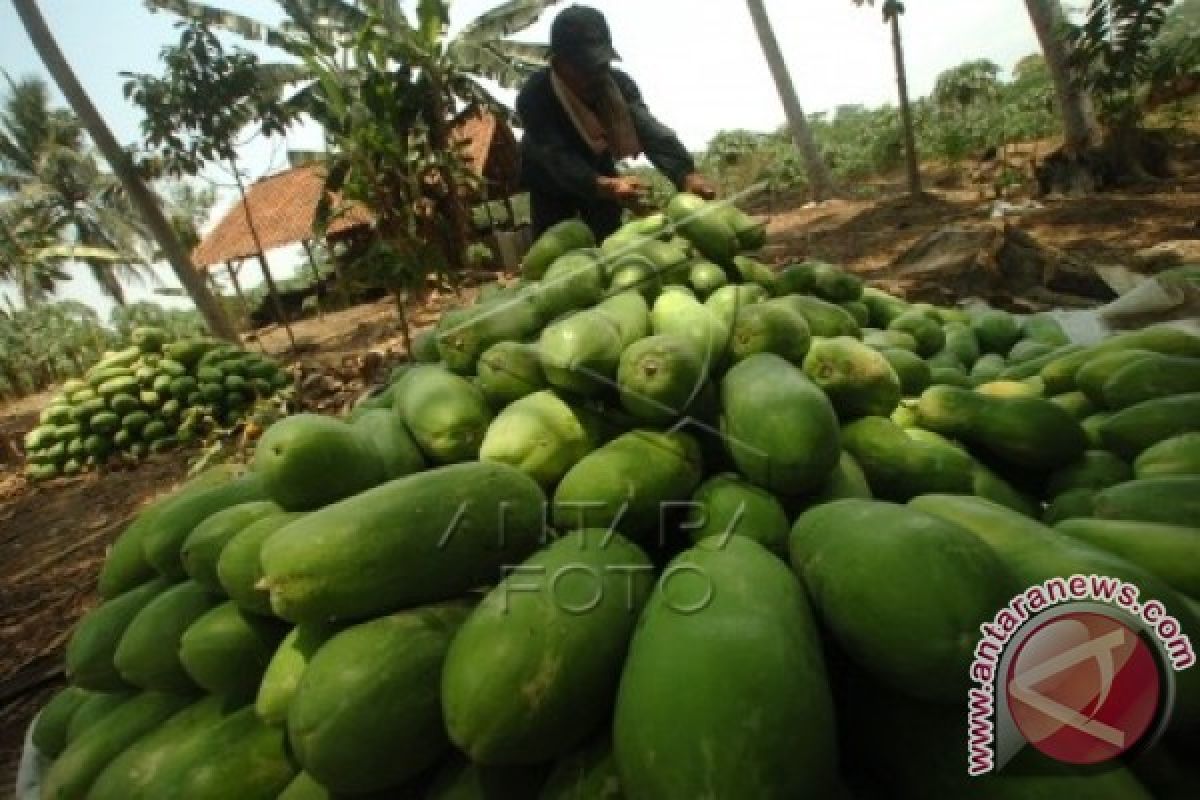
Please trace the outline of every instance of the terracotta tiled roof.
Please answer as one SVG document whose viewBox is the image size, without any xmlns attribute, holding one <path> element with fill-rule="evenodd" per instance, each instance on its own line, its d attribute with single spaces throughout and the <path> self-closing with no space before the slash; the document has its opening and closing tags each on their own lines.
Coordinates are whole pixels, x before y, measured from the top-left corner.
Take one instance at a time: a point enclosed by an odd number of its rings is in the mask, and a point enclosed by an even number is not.
<svg viewBox="0 0 1200 800">
<path fill-rule="evenodd" d="M 325 181 L 324 167 L 320 164 L 306 164 L 263 178 L 247 189 L 247 202 L 265 251 L 313 238 L 313 221 Z M 515 190 L 517 155 L 516 139 L 508 125 L 488 113 L 469 117 L 459 124 L 454 133 L 455 141 L 466 142 L 466 156 L 474 171 L 490 182 L 489 195 L 494 198 L 509 195 Z M 195 249 L 191 257 L 197 268 L 206 268 L 232 261 L 256 256 L 257 252 L 242 206 L 239 202 L 229 211 Z M 371 224 L 373 217 L 368 208 L 354 207 L 330 225 L 329 234 L 334 235 Z"/>
<path fill-rule="evenodd" d="M 312 225 L 325 181 L 324 167 L 318 163 L 290 169 L 264 178 L 248 188 L 246 203 L 252 215 L 264 249 L 269 250 L 313 238 Z M 193 262 L 199 268 L 256 256 L 257 252 L 243 208 L 239 201 L 193 251 Z M 351 209 L 330 225 L 329 234 L 337 234 L 371 223 L 372 217 L 369 211 L 361 207 Z"/>
</svg>

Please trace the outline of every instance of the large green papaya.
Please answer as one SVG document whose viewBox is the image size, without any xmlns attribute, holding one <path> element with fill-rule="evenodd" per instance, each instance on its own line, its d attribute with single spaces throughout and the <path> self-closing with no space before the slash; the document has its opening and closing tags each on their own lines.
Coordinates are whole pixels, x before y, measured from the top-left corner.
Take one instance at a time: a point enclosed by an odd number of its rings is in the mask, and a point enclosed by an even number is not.
<svg viewBox="0 0 1200 800">
<path fill-rule="evenodd" d="M 661 294 L 652 310 L 651 317 L 653 332 L 658 335 L 672 335 L 684 338 L 691 342 L 695 351 L 705 365 L 706 374 L 713 373 L 722 363 L 729 345 L 730 333 L 728 328 L 718 315 L 707 306 L 686 293 L 672 291 Z"/>
<path fill-rule="evenodd" d="M 526 291 L 511 297 L 503 297 L 477 305 L 448 321 L 439 324 L 435 338 L 440 358 L 452 370 L 460 374 L 473 374 L 480 356 L 491 346 L 501 341 L 523 341 L 537 333 L 543 322 L 542 313 L 535 304 L 530 292 Z M 542 291 L 549 291 L 543 282 Z"/>
<path fill-rule="evenodd" d="M 543 330 L 538 345 L 542 368 L 548 382 L 554 388 L 583 395 L 593 395 L 609 389 L 615 380 L 622 349 L 621 332 L 612 316 L 596 309 L 577 313 L 553 323 Z"/>
<path fill-rule="evenodd" d="M 970 326 L 982 351 L 1006 356 L 1022 336 L 1021 324 L 1015 316 L 1003 310 L 985 310 L 971 317 Z"/>
<path fill-rule="evenodd" d="M 187 798 L 191 800 L 274 800 L 291 782 L 297 771 L 290 758 L 283 729 L 267 725 L 257 718 L 252 708 L 245 707 L 229 716 L 213 728 L 208 729 L 199 746 L 189 749 L 188 756 L 172 776 L 176 781 L 169 794 L 152 796 Z"/>
<path fill-rule="evenodd" d="M 187 693 L 195 690 L 196 686 L 187 673 L 179 659 L 179 645 L 185 631 L 198 619 L 221 601 L 218 596 L 199 584 L 189 580 L 159 594 L 136 615 L 125 630 L 114 655 L 114 662 L 122 677 L 130 684 L 149 690 Z"/>
<path fill-rule="evenodd" d="M 817 296 L 829 302 L 837 304 L 856 301 L 862 299 L 864 286 L 862 280 L 855 275 L 850 274 L 838 266 L 824 262 L 818 261 L 812 263 L 815 279 L 814 291 Z"/>
<path fill-rule="evenodd" d="M 1110 378 L 1125 367 L 1137 361 L 1155 357 L 1155 353 L 1147 350 L 1135 349 L 1123 349 L 1099 354 L 1083 363 L 1074 375 L 1074 387 L 1088 396 L 1093 402 L 1102 407 L 1108 406 L 1103 392 L 1103 388 Z"/>
<path fill-rule="evenodd" d="M 1087 438 L 1078 421 L 1065 409 L 1049 400 L 1033 397 L 996 397 L 957 387 L 935 386 L 923 393 L 917 407 L 918 420 L 923 427 L 961 440 L 1018 467 L 1039 470 L 1053 469 L 1071 463 L 1080 457 L 1088 446 Z"/>
<path fill-rule="evenodd" d="M 530 290 L 538 312 L 543 320 L 552 320 L 566 313 L 595 305 L 604 296 L 606 285 L 603 267 L 594 250 L 579 250 L 566 254 L 555 261 L 535 288 Z M 520 339 L 524 336 L 514 336 L 509 338 Z"/>
<path fill-rule="evenodd" d="M 273 501 L 260 501 L 237 505 L 211 515 L 194 528 L 185 540 L 181 553 L 184 569 L 191 579 L 216 592 L 220 588 L 217 572 L 217 564 L 223 549 L 236 534 L 258 520 L 283 513 L 281 508 Z"/>
<path fill-rule="evenodd" d="M 847 425 L 842 431 L 842 444 L 864 471 L 873 493 L 882 498 L 897 501 L 905 501 L 919 495 L 932 492 L 971 493 L 973 489 L 974 460 L 960 449 L 937 442 L 913 439 L 901 428 L 890 420 L 878 417 L 866 417 Z"/>
<path fill-rule="evenodd" d="M 653 425 L 665 425 L 686 415 L 704 384 L 706 376 L 706 367 L 690 340 L 679 336 L 666 334 L 647 337 L 630 345 L 622 354 L 617 374 L 617 381 L 622 404 L 627 411 L 639 420 Z"/>
<path fill-rule="evenodd" d="M 521 342 L 501 342 L 491 347 L 482 354 L 478 362 L 476 383 L 493 408 L 500 409 L 546 387 L 547 383 L 540 361 L 538 349 L 533 345 Z"/>
<path fill-rule="evenodd" d="M 73 685 L 94 691 L 113 692 L 131 688 L 118 671 L 114 663 L 114 656 L 121 638 L 137 614 L 152 600 L 171 585 L 168 581 L 160 578 L 130 590 L 102 604 L 85 615 L 77 625 L 66 647 L 65 659 L 67 676 Z"/>
<path fill-rule="evenodd" d="M 740 362 L 727 373 L 721 384 L 721 396 L 724 415 L 722 431 L 729 451 L 740 472 L 758 486 L 784 494 L 799 494 L 818 488 L 837 464 L 841 451 L 836 413 L 823 392 L 797 367 L 774 354 L 759 354 Z"/>
<path fill-rule="evenodd" d="M 1073 575 L 1101 575 L 1130 582 L 1141 589 L 1140 603 L 1157 598 L 1178 621 L 1184 633 L 1193 636 L 1200 631 L 1200 619 L 1168 584 L 1153 574 L 1127 560 L 1066 536 L 1034 520 L 980 498 L 940 495 L 927 495 L 911 501 L 910 506 L 958 525 L 989 545 L 1005 564 L 1013 581 L 1013 591 L 1018 592 L 1052 578 L 1068 578 Z M 1172 722 L 1185 729 L 1194 725 L 1200 717 L 1200 673 L 1186 670 L 1176 673 L 1177 701 Z"/>
<path fill-rule="evenodd" d="M 1200 432 L 1193 432 L 1166 439 L 1146 449 L 1139 455 L 1134 463 L 1134 470 L 1139 479 L 1172 475 L 1200 475 Z"/>
<path fill-rule="evenodd" d="M 653 566 L 640 548 L 620 535 L 602 530 L 585 530 L 568 534 L 520 565 L 474 609 L 449 648 L 442 678 L 442 704 L 450 739 L 475 762 L 488 765 L 537 764 L 564 755 L 581 744 L 608 720 L 629 641 L 653 582 Z"/>
<path fill-rule="evenodd" d="M 1119 519 L 1179 525 L 1196 525 L 1200 518 L 1200 476 L 1184 475 L 1142 479 L 1116 485 L 1103 490 L 1096 495 L 1093 506 L 1094 517 L 1104 519 Z"/>
<path fill-rule="evenodd" d="M 71 719 L 88 697 L 89 693 L 75 686 L 66 686 L 57 692 L 37 714 L 31 733 L 31 741 L 39 754 L 53 761 L 67 746 L 67 734 Z"/>
<path fill-rule="evenodd" d="M 1122 557 L 1153 573 L 1177 590 L 1191 597 L 1200 596 L 1200 531 L 1198 527 L 1115 519 L 1092 519 L 1077 518 L 1062 521 L 1055 525 L 1055 530 Z"/>
<path fill-rule="evenodd" d="M 877 351 L 849 336 L 830 339 L 816 338 L 803 362 L 804 372 L 828 397 L 841 418 L 850 419 L 866 416 L 890 416 L 901 400 L 902 388 L 900 378 L 887 359 Z"/>
<path fill-rule="evenodd" d="M 747 306 L 739 311 L 731 329 L 730 353 L 734 360 L 743 360 L 758 353 L 774 353 L 797 365 L 801 364 L 809 351 L 812 339 L 807 320 L 794 305 L 780 299 L 776 299 Z"/>
<path fill-rule="evenodd" d="M 701 797 L 797 798 L 830 796 L 837 765 L 833 712 L 817 628 L 802 586 L 783 562 L 747 537 L 735 536 L 722 543 L 711 537 L 675 559 L 660 578 L 634 635 L 621 679 L 613 726 L 614 750 L 624 795 L 632 800 L 682 800 Z"/>
<path fill-rule="evenodd" d="M 918 396 L 933 383 L 932 371 L 928 363 L 913 352 L 904 349 L 894 348 L 886 348 L 880 351 L 895 372 L 900 381 L 902 394 L 906 397 L 914 397 Z"/>
<path fill-rule="evenodd" d="M 448 748 L 440 700 L 441 671 L 451 640 L 469 611 L 465 606 L 456 604 L 428 607 L 387 616 L 346 629 L 326 642 L 308 664 L 288 710 L 287 733 L 296 757 L 305 771 L 333 791 L 359 794 L 400 785 L 433 765 Z"/>
<path fill-rule="evenodd" d="M 555 527 L 560 530 L 593 529 L 619 530 L 631 538 L 647 543 L 660 541 L 665 532 L 661 530 L 664 507 L 688 501 L 703 476 L 700 447 L 690 435 L 678 432 L 666 433 L 639 430 L 622 435 L 583 458 L 567 472 L 554 493 L 552 515 Z"/>
<path fill-rule="evenodd" d="M 726 473 L 714 476 L 699 487 L 693 497 L 686 528 L 694 544 L 711 537 L 747 536 L 773 552 L 783 554 L 786 550 L 789 531 L 789 523 L 786 511 L 775 496 L 761 488 L 742 480 L 738 475 Z"/>
<path fill-rule="evenodd" d="M 315 414 L 298 414 L 279 421 L 270 427 L 259 441 L 254 458 L 254 470 L 261 476 L 270 498 L 288 511 L 304 511 L 323 506 L 377 485 L 386 479 L 384 463 L 367 439 L 359 435 L 354 427 L 340 420 Z"/>
<path fill-rule="evenodd" d="M 489 462 L 476 462 L 437 469 L 393 481 L 313 513 L 288 525 L 266 541 L 262 548 L 263 586 L 269 590 L 273 612 L 295 623 L 359 618 L 451 598 L 495 580 L 504 565 L 520 562 L 541 544 L 545 494 L 534 480 L 511 466 Z"/>
<path fill-rule="evenodd" d="M 422 366 L 409 371 L 400 379 L 395 392 L 396 409 L 424 454 L 432 464 L 456 463 L 477 458 L 481 442 L 492 417 L 483 394 L 469 381 L 435 366 Z"/>
<path fill-rule="evenodd" d="M 671 224 L 687 238 L 705 258 L 723 266 L 731 265 L 740 248 L 737 232 L 730 224 L 718 205 L 708 203 L 696 195 L 680 192 L 669 202 L 666 211 Z"/>
<path fill-rule="evenodd" d="M 870 323 L 874 328 L 886 329 L 897 318 L 910 309 L 910 305 L 905 301 L 874 287 L 869 286 L 864 288 L 861 300 L 868 308 L 870 315 Z M 809 290 L 802 289 L 798 291 L 805 292 Z"/>
<path fill-rule="evenodd" d="M 764 302 L 770 298 L 770 293 L 762 286 L 752 283 L 730 285 L 717 290 L 703 304 L 718 317 L 727 328 L 731 328 L 742 311 L 756 304 Z"/>
<path fill-rule="evenodd" d="M 400 415 L 390 408 L 366 411 L 354 420 L 353 427 L 358 434 L 364 438 L 369 448 L 375 452 L 383 466 L 385 480 L 391 480 L 425 470 L 426 464 L 421 451 Z"/>
<path fill-rule="evenodd" d="M 97 724 L 70 743 L 45 774 L 41 788 L 41 797 L 47 800 L 81 800 L 86 797 L 93 783 L 103 770 L 124 750 L 187 705 L 189 699 L 185 696 L 148 692 L 136 696 L 109 713 Z"/>
<path fill-rule="evenodd" d="M 202 472 L 172 494 L 157 500 L 139 514 L 116 540 L 101 567 L 98 582 L 101 596 L 110 599 L 154 578 L 157 574 L 154 568 L 146 558 L 143 542 L 147 534 L 157 527 L 160 514 L 187 496 L 200 493 L 220 485 L 229 483 L 245 474 L 246 468 L 240 465 L 218 465 Z"/>
<path fill-rule="evenodd" d="M 1129 407 L 1152 399 L 1200 392 L 1200 358 L 1154 354 L 1147 358 L 1133 361 L 1115 372 L 1103 385 L 1101 392 L 1107 408 L 1116 410 Z"/>
<path fill-rule="evenodd" d="M 66 731 L 65 743 L 69 745 L 102 720 L 107 715 L 138 695 L 135 691 L 124 691 L 108 693 L 85 691 L 87 695 L 69 719 Z"/>
<path fill-rule="evenodd" d="M 230 539 L 220 554 L 216 567 L 218 588 L 238 607 L 250 613 L 266 616 L 271 616 L 270 596 L 260 585 L 263 576 L 260 558 L 265 541 L 285 527 L 304 515 L 298 513 L 281 513 L 265 517 L 247 526 Z"/>
<path fill-rule="evenodd" d="M 728 275 L 722 267 L 704 260 L 699 260 L 690 266 L 688 278 L 688 284 L 696 293 L 699 298 L 704 299 L 722 287 L 728 285 L 729 281 Z"/>
<path fill-rule="evenodd" d="M 208 696 L 184 708 L 137 741 L 106 766 L 96 779 L 87 796 L 89 800 L 143 800 L 148 797 L 150 788 L 167 773 L 216 726 L 232 712 L 231 705 L 224 697 Z"/>
<path fill-rule="evenodd" d="M 755 251 L 765 247 L 767 239 L 767 222 L 756 220 L 731 203 L 725 203 L 720 206 L 720 212 L 725 221 L 734 231 L 737 238 L 739 249 L 745 251 Z"/>
<path fill-rule="evenodd" d="M 1073 390 L 1078 372 L 1089 361 L 1115 351 L 1137 349 L 1172 355 L 1200 357 L 1200 338 L 1180 329 L 1164 325 L 1157 325 L 1116 335 L 1096 345 L 1069 351 L 1046 362 L 1040 372 L 1049 393 L 1057 394 Z"/>
<path fill-rule="evenodd" d="M 1101 419 L 1097 425 L 1098 435 L 1105 448 L 1126 459 L 1135 459 L 1145 450 L 1162 441 L 1187 433 L 1200 432 L 1200 393 L 1195 393 L 1149 400 L 1123 409 Z"/>
<path fill-rule="evenodd" d="M 337 627 L 318 625 L 299 625 L 290 631 L 273 654 L 262 676 L 255 702 L 256 713 L 265 722 L 272 725 L 281 725 L 285 723 L 289 706 L 301 679 L 311 659 L 325 642 L 337 632 Z"/>
<path fill-rule="evenodd" d="M 1127 463 L 1106 450 L 1087 450 L 1077 460 L 1056 470 L 1048 476 L 1045 486 L 1045 497 L 1055 497 L 1074 489 L 1101 489 L 1131 480 L 1134 476 L 1131 468 Z"/>
<path fill-rule="evenodd" d="M 596 306 L 596 310 L 608 316 L 615 324 L 619 333 L 623 350 L 639 340 L 650 334 L 650 309 L 645 298 L 636 292 L 622 292 L 609 297 Z"/>
<path fill-rule="evenodd" d="M 1069 339 L 1058 320 L 1047 314 L 1039 314 L 1025 318 L 1022 325 L 1022 333 L 1026 339 L 1055 347 L 1059 347 L 1069 344 Z"/>
<path fill-rule="evenodd" d="M 842 336 L 861 338 L 861 329 L 857 321 L 849 312 L 837 305 L 812 296 L 800 295 L 784 295 L 779 301 L 789 305 L 804 316 L 812 336 L 816 337 L 831 338 Z"/>
<path fill-rule="evenodd" d="M 551 489 L 579 461 L 599 445 L 599 430 L 591 413 L 571 406 L 552 391 L 541 391 L 516 401 L 502 411 L 489 427 L 480 451 L 480 461 L 507 464 L 520 470 L 534 479 L 544 488 Z"/>
<path fill-rule="evenodd" d="M 869 500 L 845 500 L 816 507 L 801 516 L 792 530 L 789 543 L 792 566 L 802 579 L 821 621 L 856 664 L 890 687 L 933 701 L 958 702 L 966 695 L 978 628 L 1006 603 L 1011 582 L 1001 562 L 988 546 L 955 525 L 910 508 Z"/>
<path fill-rule="evenodd" d="M 179 660 L 193 681 L 209 693 L 242 702 L 253 698 L 259 686 L 260 680 L 271 658 L 287 631 L 285 624 L 280 621 L 246 613 L 230 601 L 214 607 L 191 624 L 180 639 Z"/>
<path fill-rule="evenodd" d="M 662 282 L 654 263 L 639 253 L 630 253 L 620 257 L 608 267 L 610 276 L 607 294 L 612 295 L 633 292 L 647 300 L 651 300 L 662 290 Z"/>
<path fill-rule="evenodd" d="M 596 246 L 595 236 L 589 227 L 581 219 L 571 218 L 551 227 L 540 236 L 526 255 L 521 264 L 522 277 L 528 281 L 536 281 L 541 279 L 552 264 L 564 255 L 572 251 Z"/>
<path fill-rule="evenodd" d="M 188 536 L 197 525 L 215 513 L 240 504 L 268 499 L 266 482 L 263 476 L 252 472 L 232 482 L 201 491 L 179 495 L 156 514 L 154 527 L 144 535 L 142 543 L 146 559 L 159 574 L 174 580 L 181 580 L 186 577 L 182 559 L 182 548 Z"/>
</svg>

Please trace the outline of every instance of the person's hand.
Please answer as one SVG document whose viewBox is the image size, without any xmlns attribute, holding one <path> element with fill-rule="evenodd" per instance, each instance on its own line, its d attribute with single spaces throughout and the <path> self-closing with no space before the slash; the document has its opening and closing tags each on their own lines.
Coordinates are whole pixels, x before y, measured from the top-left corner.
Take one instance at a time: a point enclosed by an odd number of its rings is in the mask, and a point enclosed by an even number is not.
<svg viewBox="0 0 1200 800">
<path fill-rule="evenodd" d="M 716 196 L 716 189 L 706 177 L 697 172 L 693 172 L 685 177 L 683 183 L 683 191 L 696 195 L 706 200 L 713 200 Z"/>
<path fill-rule="evenodd" d="M 602 176 L 597 179 L 597 186 L 601 196 L 614 201 L 625 207 L 635 207 L 643 202 L 648 191 L 646 185 L 636 178 L 626 177 L 612 177 Z"/>
</svg>

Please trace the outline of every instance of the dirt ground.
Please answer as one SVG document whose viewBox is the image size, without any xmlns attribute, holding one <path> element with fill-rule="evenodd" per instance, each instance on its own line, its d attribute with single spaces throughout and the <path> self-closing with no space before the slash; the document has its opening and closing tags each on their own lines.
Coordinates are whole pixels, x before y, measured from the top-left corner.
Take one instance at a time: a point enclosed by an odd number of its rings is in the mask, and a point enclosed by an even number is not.
<svg viewBox="0 0 1200 800">
<path fill-rule="evenodd" d="M 136 470 L 61 480 L 34 487 L 25 484 L 18 464 L 0 462 L 0 669 L 0 786 L 10 786 L 22 735 L 33 713 L 61 683 L 62 647 L 74 622 L 95 602 L 94 579 L 107 547 L 143 503 L 178 484 L 186 472 L 188 453 L 159 456 Z M 870 202 L 841 200 L 777 213 L 770 218 L 770 259 L 778 261 L 810 257 L 841 263 L 870 278 L 924 236 L 951 222 L 986 219 L 994 201 L 975 191 L 937 191 L 921 202 L 898 198 Z M 1198 157 L 1173 183 L 1079 199 L 1045 199 L 1041 209 L 1013 216 L 1009 220 L 1042 242 L 1097 264 L 1128 263 L 1136 250 L 1170 240 L 1200 238 L 1200 161 Z M 395 306 L 389 299 L 298 322 L 293 326 L 300 353 L 289 358 L 337 365 L 371 350 L 386 364 L 404 355 Z M 0 410 L 0 436 L 17 437 L 34 424 L 46 397 L 36 397 Z M 442 307 L 457 300 L 452 293 L 433 293 L 411 319 L 415 330 L 431 325 Z M 246 346 L 288 358 L 287 336 L 274 327 L 249 340 Z"/>
</svg>

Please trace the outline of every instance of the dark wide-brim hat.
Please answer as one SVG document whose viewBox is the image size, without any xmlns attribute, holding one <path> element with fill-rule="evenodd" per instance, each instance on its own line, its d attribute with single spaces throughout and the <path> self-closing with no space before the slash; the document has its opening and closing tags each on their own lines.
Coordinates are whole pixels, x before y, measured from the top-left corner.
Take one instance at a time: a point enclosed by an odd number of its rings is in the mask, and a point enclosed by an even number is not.
<svg viewBox="0 0 1200 800">
<path fill-rule="evenodd" d="M 611 32 L 605 17 L 600 11 L 586 6 L 574 5 L 562 11 L 554 20 L 551 31 L 551 51 L 554 56 L 568 61 L 577 66 L 590 71 L 605 68 L 620 57 L 613 45 Z"/>
</svg>

